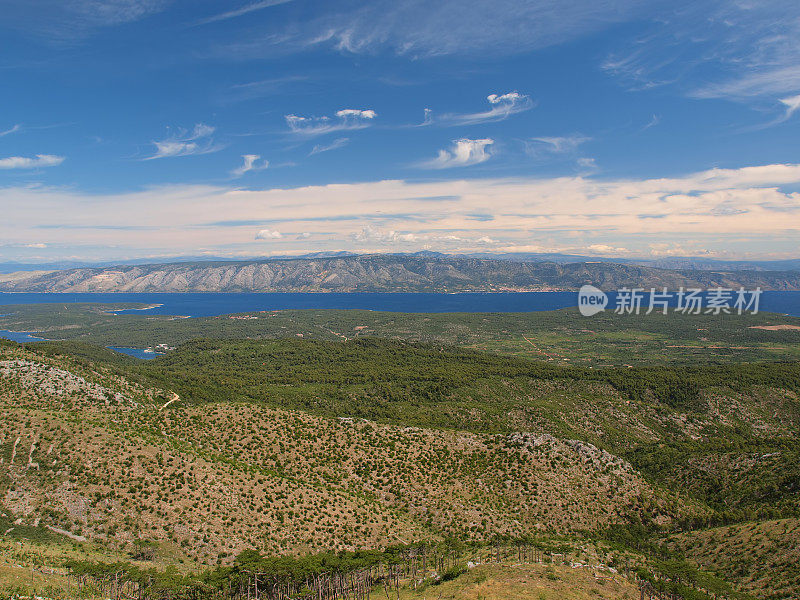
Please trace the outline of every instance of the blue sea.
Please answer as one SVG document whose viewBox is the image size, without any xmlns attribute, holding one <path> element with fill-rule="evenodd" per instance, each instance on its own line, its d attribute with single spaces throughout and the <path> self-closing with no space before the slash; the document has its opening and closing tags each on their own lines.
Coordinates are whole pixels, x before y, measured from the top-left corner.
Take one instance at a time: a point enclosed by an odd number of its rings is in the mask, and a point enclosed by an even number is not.
<svg viewBox="0 0 800 600">
<path fill-rule="evenodd" d="M 162 314 L 200 317 L 251 311 L 293 309 L 357 309 L 400 312 L 523 312 L 549 310 L 576 306 L 576 294 L 571 292 L 533 292 L 529 293 L 474 293 L 452 294 L 418 293 L 51 293 L 0 293 L 0 305 L 44 303 L 139 303 L 157 306 L 146 311 L 123 311 L 119 312 Z"/>
<path fill-rule="evenodd" d="M 0 306 L 11 304 L 68 303 L 138 303 L 157 306 L 146 310 L 120 311 L 135 314 L 161 314 L 200 317 L 251 311 L 297 309 L 356 309 L 399 312 L 531 312 L 552 310 L 577 306 L 577 292 L 511 292 L 507 293 L 466 293 L 448 294 L 426 293 L 0 293 Z M 762 293 L 759 308 L 760 312 L 772 312 L 800 316 L 800 292 L 767 291 Z M 609 293 L 610 299 L 614 303 L 614 293 Z"/>
<path fill-rule="evenodd" d="M 26 342 L 44 341 L 47 338 L 38 337 L 31 334 L 36 332 L 20 332 L 5 330 L 0 330 L 0 338 L 2 338 L 21 343 Z"/>
<path fill-rule="evenodd" d="M 154 359 L 163 354 L 157 353 L 149 349 L 144 349 L 125 347 L 108 346 L 109 349 L 131 356 L 142 359 Z"/>
</svg>

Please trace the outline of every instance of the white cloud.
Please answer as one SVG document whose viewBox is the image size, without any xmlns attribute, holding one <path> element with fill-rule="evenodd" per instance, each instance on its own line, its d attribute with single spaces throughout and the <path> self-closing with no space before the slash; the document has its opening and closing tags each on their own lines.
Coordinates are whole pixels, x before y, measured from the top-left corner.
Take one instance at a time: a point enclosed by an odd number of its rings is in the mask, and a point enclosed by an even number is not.
<svg viewBox="0 0 800 600">
<path fill-rule="evenodd" d="M 306 136 L 316 136 L 336 131 L 361 129 L 369 126 L 369 122 L 377 118 L 377 113 L 371 109 L 342 109 L 336 112 L 335 119 L 327 116 L 317 117 L 304 117 L 291 114 L 284 117 L 287 124 L 292 132 Z"/>
<path fill-rule="evenodd" d="M 534 107 L 534 104 L 528 96 L 515 91 L 500 95 L 496 94 L 490 94 L 487 99 L 491 106 L 490 110 L 481 112 L 465 114 L 450 114 L 444 115 L 441 119 L 444 124 L 451 125 L 461 125 L 476 124 L 503 120 L 514 114 L 529 110 Z"/>
<path fill-rule="evenodd" d="M 0 131 L 0 137 L 3 137 L 17 132 L 21 130 L 22 127 L 21 124 L 15 124 L 14 126 L 9 129 L 4 131 Z"/>
<path fill-rule="evenodd" d="M 258 232 L 255 237 L 256 240 L 275 239 L 281 239 L 283 236 L 279 231 L 275 230 L 263 229 Z"/>
<path fill-rule="evenodd" d="M 297 239 L 302 240 L 308 239 L 310 238 L 312 234 L 309 232 L 303 232 L 299 234 L 298 233 Z"/>
<path fill-rule="evenodd" d="M 418 237 L 412 233 L 402 233 L 392 230 L 383 230 L 371 226 L 367 226 L 351 234 L 351 238 L 356 242 L 374 242 L 383 244 L 387 243 L 404 242 L 412 242 L 417 241 Z"/>
<path fill-rule="evenodd" d="M 353 118 L 374 119 L 377 115 L 376 111 L 369 109 L 365 110 L 357 109 L 344 109 L 337 111 L 336 116 L 343 118 Z"/>
<path fill-rule="evenodd" d="M 25 248 L 29 248 L 40 249 L 47 248 L 47 244 L 43 243 L 30 243 L 24 245 Z"/>
<path fill-rule="evenodd" d="M 490 94 L 486 99 L 492 104 L 496 104 L 513 103 L 521 101 L 528 97 L 523 95 L 516 92 L 511 92 L 504 94 L 500 95 L 496 94 Z"/>
<path fill-rule="evenodd" d="M 780 103 L 786 106 L 786 111 L 783 120 L 788 120 L 800 107 L 800 94 L 794 96 L 780 99 Z"/>
<path fill-rule="evenodd" d="M 326 145 L 320 144 L 315 145 L 309 154 L 309 156 L 341 148 L 345 146 L 349 143 L 349 138 L 339 138 L 330 143 Z"/>
<path fill-rule="evenodd" d="M 591 244 L 586 249 L 589 253 L 601 255 L 612 255 L 617 256 L 630 253 L 628 249 L 623 247 L 616 247 L 606 244 Z"/>
<path fill-rule="evenodd" d="M 212 153 L 222 149 L 221 145 L 216 145 L 211 137 L 217 129 L 206 124 L 198 123 L 191 132 L 180 130 L 172 136 L 164 140 L 151 142 L 156 146 L 156 153 L 142 160 L 148 160 Z"/>
<path fill-rule="evenodd" d="M 468 166 L 481 163 L 487 161 L 491 156 L 487 148 L 494 143 L 494 140 L 488 138 L 484 139 L 471 139 L 464 138 L 455 140 L 450 150 L 440 150 L 438 155 L 435 159 L 421 163 L 417 166 L 424 168 L 438 169 Z"/>
<path fill-rule="evenodd" d="M 231 171 L 231 175 L 235 177 L 239 177 L 250 171 L 255 171 L 267 169 L 269 166 L 269 160 L 264 160 L 259 164 L 258 162 L 261 156 L 256 154 L 245 154 L 247 155 L 242 155 L 243 161 L 242 165 Z"/>
<path fill-rule="evenodd" d="M 34 157 L 23 157 L 17 156 L 4 158 L 0 159 L 0 169 L 32 169 L 36 168 L 58 166 L 65 160 L 65 157 L 55 155 L 43 154 L 38 154 Z"/>
<path fill-rule="evenodd" d="M 654 257 L 667 257 L 671 256 L 678 257 L 701 256 L 709 256 L 716 255 L 721 253 L 704 248 L 696 243 L 673 243 L 654 243 L 649 245 L 649 253 Z"/>
</svg>

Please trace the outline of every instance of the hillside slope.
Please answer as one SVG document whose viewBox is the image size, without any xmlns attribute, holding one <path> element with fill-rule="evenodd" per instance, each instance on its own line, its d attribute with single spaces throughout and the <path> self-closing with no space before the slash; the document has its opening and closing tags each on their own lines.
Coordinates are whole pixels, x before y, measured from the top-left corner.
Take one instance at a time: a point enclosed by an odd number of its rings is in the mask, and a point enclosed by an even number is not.
<svg viewBox="0 0 800 600">
<path fill-rule="evenodd" d="M 253 402 L 329 416 L 352 416 L 396 424 L 507 434 L 526 432 L 582 440 L 629 459 L 636 466 L 671 489 L 686 490 L 723 510 L 756 510 L 766 502 L 797 504 L 800 485 L 800 425 L 800 363 L 661 368 L 592 369 L 561 367 L 550 364 L 428 344 L 414 344 L 374 339 L 332 342 L 293 340 L 197 340 L 161 357 L 130 369 L 178 392 L 188 403 Z"/>
<path fill-rule="evenodd" d="M 393 255 L 363 255 L 347 257 L 230 262 L 194 262 L 74 269 L 45 273 L 0 275 L 0 291 L 30 292 L 420 292 L 509 291 L 540 290 L 576 290 L 587 282 L 609 290 L 625 287 L 731 287 L 800 290 L 800 272 L 735 271 L 731 272 L 687 270 L 673 271 L 640 266 L 609 263 L 530 263 L 455 257 L 428 257 Z"/>
<path fill-rule="evenodd" d="M 155 548 L 161 565 L 232 565 L 243 550 L 298 555 L 331 550 L 383 549 L 393 544 L 510 541 L 573 540 L 579 550 L 598 542 L 606 549 L 593 558 L 570 557 L 547 542 L 558 561 L 603 563 L 661 574 L 653 582 L 667 590 L 685 584 L 731 598 L 723 581 L 681 560 L 683 556 L 764 598 L 788 598 L 797 575 L 791 568 L 800 477 L 798 437 L 800 370 L 794 363 L 687 368 L 577 369 L 449 347 L 387 340 L 311 341 L 295 340 L 195 340 L 154 361 L 123 360 L 110 350 L 68 342 L 26 346 L 0 341 L 0 521 L 8 539 L 47 535 L 73 538 L 75 552 L 141 557 L 141 548 Z M 605 597 L 624 592 L 558 577 L 548 569 L 537 575 L 489 574 L 491 585 L 464 575 L 440 590 L 464 598 L 521 593 L 532 583 L 547 597 Z M 776 556 L 762 556 L 782 572 L 757 571 L 748 543 Z M 742 522 L 719 537 L 709 525 Z"/>
<path fill-rule="evenodd" d="M 96 365 L 88 367 L 43 357 L 9 344 L 3 346 L 0 362 L 0 495 L 16 526 L 45 525 L 103 543 L 125 547 L 140 539 L 178 546 L 187 554 L 207 561 L 252 547 L 270 553 L 379 546 L 418 539 L 437 539 L 450 534 L 482 540 L 497 534 L 519 535 L 541 531 L 590 530 L 617 522 L 652 520 L 666 522 L 708 512 L 699 505 L 655 489 L 625 461 L 590 444 L 543 434 L 485 434 L 385 425 L 354 418 L 327 418 L 250 403 L 187 405 L 173 393 L 142 387 Z"/>
<path fill-rule="evenodd" d="M 796 518 L 744 523 L 671 536 L 664 541 L 667 547 L 685 554 L 688 558 L 704 568 L 712 570 L 739 584 L 742 588 L 759 597 L 782 598 L 795 598 L 800 586 L 800 520 Z"/>
</svg>

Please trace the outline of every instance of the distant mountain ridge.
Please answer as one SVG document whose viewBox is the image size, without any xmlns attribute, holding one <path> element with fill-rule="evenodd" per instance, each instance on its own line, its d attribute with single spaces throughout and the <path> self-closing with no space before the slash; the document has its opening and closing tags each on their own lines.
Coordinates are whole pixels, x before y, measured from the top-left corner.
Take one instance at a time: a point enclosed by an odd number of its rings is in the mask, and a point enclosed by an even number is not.
<svg viewBox="0 0 800 600">
<path fill-rule="evenodd" d="M 800 271 L 800 259 L 768 260 L 726 260 L 695 256 L 650 258 L 599 257 L 553 253 L 503 253 L 499 254 L 485 253 L 473 253 L 468 255 L 477 258 L 506 260 L 520 262 L 553 262 L 561 264 L 584 262 L 601 262 L 645 266 L 664 269 L 716 270 L 727 271 L 735 270 L 778 271 Z"/>
<path fill-rule="evenodd" d="M 415 252 L 383 254 L 394 256 L 434 258 L 472 258 L 536 263 L 549 262 L 563 264 L 597 262 L 644 266 L 665 269 L 710 270 L 720 271 L 745 270 L 768 271 L 800 271 L 800 258 L 776 260 L 726 260 L 695 256 L 650 258 L 636 257 L 628 258 L 549 253 L 510 252 L 506 253 L 485 252 L 461 254 L 451 254 L 427 250 Z M 181 262 L 196 262 L 200 263 L 223 262 L 275 261 L 360 256 L 350 251 L 319 251 L 297 255 L 246 256 L 235 259 L 223 256 L 167 256 L 129 259 L 113 261 L 77 261 L 23 262 L 16 261 L 0 262 L 0 274 L 30 271 L 47 271 L 83 268 L 100 268 L 127 265 L 171 264 Z"/>
<path fill-rule="evenodd" d="M 646 266 L 600 262 L 561 263 L 551 262 L 524 262 L 451 256 L 378 254 L 294 259 L 174 263 L 83 268 L 26 274 L 0 275 L 0 291 L 11 292 L 431 292 L 572 291 L 587 283 L 609 291 L 623 287 L 731 287 L 760 288 L 772 290 L 800 290 L 800 272 L 755 271 L 668 270 Z"/>
</svg>

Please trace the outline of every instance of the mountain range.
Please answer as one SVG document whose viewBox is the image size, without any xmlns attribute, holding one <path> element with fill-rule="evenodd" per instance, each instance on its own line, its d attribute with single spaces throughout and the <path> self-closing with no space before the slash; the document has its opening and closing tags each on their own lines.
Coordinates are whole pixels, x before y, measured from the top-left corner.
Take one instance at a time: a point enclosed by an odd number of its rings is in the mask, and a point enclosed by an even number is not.
<svg viewBox="0 0 800 600">
<path fill-rule="evenodd" d="M 684 269 L 715 270 L 800 271 L 800 259 L 766 260 L 726 260 L 694 256 L 651 258 L 635 257 L 631 258 L 617 257 L 604 257 L 556 253 L 511 252 L 505 253 L 493 253 L 487 252 L 456 255 L 426 250 L 409 253 L 391 253 L 400 256 L 435 258 L 453 258 L 462 257 L 521 262 L 551 262 L 561 264 L 588 262 L 602 262 L 646 266 L 665 269 Z M 112 261 L 86 261 L 64 260 L 46 262 L 24 262 L 16 261 L 0 262 L 0 274 L 28 271 L 43 271 L 105 267 L 124 265 L 162 264 L 181 262 L 225 262 L 233 260 L 228 257 L 220 256 L 199 255 L 197 256 L 168 256 L 140 258 Z M 321 251 L 297 255 L 252 256 L 239 258 L 239 260 L 272 260 L 313 259 L 355 256 L 359 254 L 346 251 Z"/>
<path fill-rule="evenodd" d="M 786 271 L 663 269 L 647 266 L 602 262 L 528 262 L 430 254 L 375 254 L 269 260 L 184 262 L 75 268 L 66 270 L 25 272 L 0 275 L 0 291 L 9 292 L 434 292 L 571 291 L 588 283 L 607 290 L 631 287 L 676 289 L 682 287 L 711 288 L 715 287 L 780 290 L 800 290 L 800 271 Z"/>
</svg>

